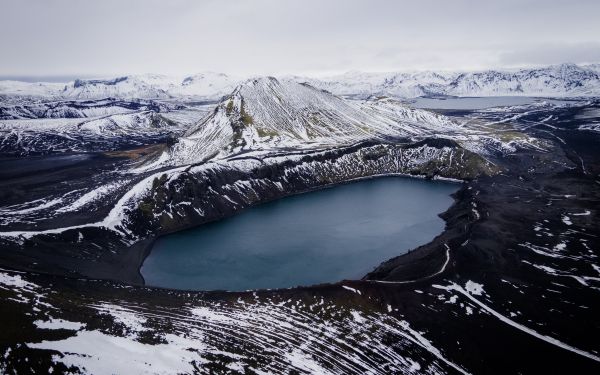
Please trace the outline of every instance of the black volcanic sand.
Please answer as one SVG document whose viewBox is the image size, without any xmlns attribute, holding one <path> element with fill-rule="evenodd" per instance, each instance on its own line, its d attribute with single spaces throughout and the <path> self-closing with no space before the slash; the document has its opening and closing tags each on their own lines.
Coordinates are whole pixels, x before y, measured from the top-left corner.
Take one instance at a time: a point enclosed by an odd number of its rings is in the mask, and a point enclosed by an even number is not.
<svg viewBox="0 0 600 375">
<path fill-rule="evenodd" d="M 88 183 L 91 176 L 115 169 L 124 162 L 124 158 L 112 158 L 100 153 L 77 153 L 77 154 L 23 157 L 19 158 L 0 158 L 0 199 L 4 205 L 12 205 L 47 197 L 51 193 L 63 190 L 67 192 L 78 187 L 84 187 Z"/>
<path fill-rule="evenodd" d="M 600 255 L 600 146 L 600 133 L 576 130 L 578 108 L 558 113 L 558 120 L 547 123 L 557 128 L 530 124 L 548 116 L 547 111 L 531 114 L 517 121 L 528 133 L 547 140 L 554 145 L 550 153 L 536 150 L 521 151 L 502 160 L 508 169 L 505 173 L 468 182 L 455 195 L 455 204 L 441 216 L 447 221 L 447 229 L 430 243 L 402 256 L 387 261 L 359 281 L 346 281 L 342 284 L 358 289 L 362 294 L 349 293 L 338 284 L 253 293 L 187 292 L 123 285 L 115 282 L 80 279 L 34 273 L 21 275 L 39 285 L 53 286 L 53 305 L 61 307 L 60 318 L 87 323 L 88 329 L 100 329 L 118 334 L 115 323 L 85 305 L 99 301 L 124 301 L 145 306 L 148 310 L 177 309 L 201 301 L 228 303 L 239 299 L 280 300 L 299 300 L 322 297 L 337 304 L 388 314 L 409 322 L 450 360 L 472 373 L 578 373 L 585 374 L 600 373 L 600 363 L 537 338 L 503 321 L 457 292 L 440 289 L 454 283 L 464 288 L 469 280 L 482 284 L 485 294 L 474 296 L 489 308 L 519 324 L 597 356 L 600 352 L 600 306 L 598 274 L 591 265 Z M 0 332 L 0 355 L 9 347 L 14 349 L 5 358 L 7 372 L 46 372 L 55 352 L 31 349 L 21 343 L 69 337 L 69 331 L 37 330 L 33 324 L 37 314 L 29 306 L 15 302 L 10 291 L 0 289 L 0 314 L 5 328 Z M 405 283 L 379 283 L 371 280 L 409 281 Z M 436 274 L 445 263 L 447 248 L 450 258 L 442 273 Z M 136 252 L 131 261 L 141 263 L 143 256 Z M 143 342 L 154 342 L 154 337 L 142 337 Z M 54 372 L 63 372 L 68 369 L 57 366 Z M 398 309 L 388 313 L 388 304 Z M 458 297 L 455 303 L 450 302 L 453 295 Z M 562 242 L 567 248 L 560 250 Z"/>
<path fill-rule="evenodd" d="M 55 197 L 66 196 L 77 190 L 90 190 L 90 186 L 99 186 L 119 180 L 124 181 L 119 171 L 137 163 L 145 155 L 160 153 L 166 145 L 158 144 L 107 152 L 71 153 L 59 155 L 16 157 L 0 157 L 0 200 L 3 206 L 10 206 L 47 198 L 51 196 Z M 14 223 L 9 230 L 41 230 L 93 222 L 104 218 L 122 194 L 130 187 L 148 175 L 148 173 L 140 173 L 122 186 L 113 194 L 105 196 L 102 202 L 94 202 L 94 208 L 74 213 L 70 212 L 59 215 L 57 212 L 52 220 L 41 221 L 33 225 L 26 223 Z M 56 221 L 60 221 L 60 225 L 56 225 Z"/>
</svg>

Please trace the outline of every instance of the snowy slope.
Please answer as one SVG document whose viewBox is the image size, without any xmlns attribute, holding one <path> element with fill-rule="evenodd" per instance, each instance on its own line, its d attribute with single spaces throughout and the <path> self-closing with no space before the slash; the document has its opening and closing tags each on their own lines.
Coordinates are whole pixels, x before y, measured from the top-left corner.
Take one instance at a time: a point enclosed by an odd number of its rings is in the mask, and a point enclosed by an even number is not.
<svg viewBox="0 0 600 375">
<path fill-rule="evenodd" d="M 0 120 L 28 119 L 45 118 L 89 118 L 103 116 L 120 113 L 125 113 L 137 111 L 150 110 L 157 112 L 164 112 L 175 109 L 180 109 L 181 106 L 145 100 L 130 100 L 108 99 L 77 101 L 79 100 L 54 101 L 38 100 L 27 100 L 20 98 L 10 98 L 12 99 L 0 102 Z"/>
<path fill-rule="evenodd" d="M 5 96 L 17 96 L 49 97 L 56 97 L 60 91 L 64 89 L 65 85 L 61 83 L 35 82 L 37 83 L 8 80 L 0 81 L 0 95 Z"/>
<path fill-rule="evenodd" d="M 149 143 L 168 137 L 172 134 L 179 134 L 181 130 L 176 123 L 152 111 L 141 111 L 141 112 L 117 114 L 90 119 L 71 118 L 51 119 L 25 119 L 0 121 L 0 154 L 11 155 L 27 155 L 46 154 L 58 152 L 105 151 L 118 149 L 125 146 L 129 147 Z"/>
</svg>

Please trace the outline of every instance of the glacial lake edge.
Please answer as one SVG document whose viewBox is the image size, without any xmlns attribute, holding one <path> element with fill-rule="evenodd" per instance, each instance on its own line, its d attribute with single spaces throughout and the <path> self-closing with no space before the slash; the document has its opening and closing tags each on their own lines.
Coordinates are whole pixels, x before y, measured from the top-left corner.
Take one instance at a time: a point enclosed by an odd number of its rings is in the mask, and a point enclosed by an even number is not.
<svg viewBox="0 0 600 375">
<path fill-rule="evenodd" d="M 438 215 L 446 211 L 454 201 L 451 195 L 461 187 L 458 183 L 397 176 L 385 176 L 355 181 L 287 197 L 250 207 L 233 216 L 158 238 L 154 243 L 140 270 L 147 286 L 186 290 L 221 290 L 236 291 L 285 288 L 335 282 L 345 279 L 359 279 L 383 262 L 429 242 L 444 230 L 445 223 Z"/>
</svg>

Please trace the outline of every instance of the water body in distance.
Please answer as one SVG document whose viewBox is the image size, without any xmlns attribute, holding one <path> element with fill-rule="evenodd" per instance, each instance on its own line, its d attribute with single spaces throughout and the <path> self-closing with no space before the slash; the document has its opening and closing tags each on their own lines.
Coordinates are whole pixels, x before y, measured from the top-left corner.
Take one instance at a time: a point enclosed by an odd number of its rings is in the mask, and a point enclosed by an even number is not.
<svg viewBox="0 0 600 375">
<path fill-rule="evenodd" d="M 565 100 L 546 98 L 540 98 L 520 96 L 503 96 L 501 97 L 459 97 L 437 98 L 429 98 L 425 97 L 413 99 L 410 103 L 410 105 L 417 108 L 430 109 L 472 110 L 482 109 L 496 107 L 508 106 L 527 105 L 536 102 L 547 102 L 559 104 L 565 102 Z"/>
<path fill-rule="evenodd" d="M 235 216 L 160 238 L 154 245 L 141 270 L 147 285 L 190 290 L 229 290 L 236 291 L 269 288 L 282 288 L 360 278 L 384 261 L 430 241 L 444 229 L 444 221 L 437 215 L 446 210 L 454 201 L 449 195 L 458 190 L 460 184 L 398 177 L 388 177 L 355 182 L 305 194 L 285 198 L 251 208 Z"/>
</svg>

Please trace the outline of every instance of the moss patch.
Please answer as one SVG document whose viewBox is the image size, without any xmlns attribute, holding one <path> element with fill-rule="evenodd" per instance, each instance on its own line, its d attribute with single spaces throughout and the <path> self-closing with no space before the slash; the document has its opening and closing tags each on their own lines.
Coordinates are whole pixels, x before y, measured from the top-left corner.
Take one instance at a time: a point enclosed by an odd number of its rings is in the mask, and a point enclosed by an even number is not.
<svg viewBox="0 0 600 375">
<path fill-rule="evenodd" d="M 229 115 L 232 113 L 233 109 L 233 100 L 230 99 L 227 104 L 226 109 L 226 114 Z"/>
<path fill-rule="evenodd" d="M 260 128 L 258 128 L 256 129 L 259 136 L 259 137 L 263 138 L 268 137 L 275 137 L 279 135 L 276 131 L 268 129 Z"/>
<path fill-rule="evenodd" d="M 254 121 L 251 115 L 248 114 L 245 110 L 244 102 L 242 101 L 241 105 L 240 114 L 241 119 L 244 125 L 248 126 L 254 124 Z"/>
<path fill-rule="evenodd" d="M 151 203 L 142 201 L 142 202 L 139 203 L 138 208 L 141 212 L 143 216 L 148 217 L 152 216 L 153 206 Z"/>
</svg>

